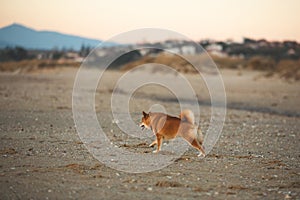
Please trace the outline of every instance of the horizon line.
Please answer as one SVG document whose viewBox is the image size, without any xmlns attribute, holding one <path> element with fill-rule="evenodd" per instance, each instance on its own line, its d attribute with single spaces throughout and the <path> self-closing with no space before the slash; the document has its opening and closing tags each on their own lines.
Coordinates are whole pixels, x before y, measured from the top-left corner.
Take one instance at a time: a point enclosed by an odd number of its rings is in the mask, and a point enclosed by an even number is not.
<svg viewBox="0 0 300 200">
<path fill-rule="evenodd" d="M 288 38 L 282 39 L 269 39 L 266 37 L 259 37 L 247 36 L 243 36 L 239 39 L 228 38 L 222 39 L 218 39 L 206 37 L 204 37 L 200 39 L 190 39 L 195 42 L 199 42 L 207 40 L 217 42 L 222 42 L 231 41 L 235 42 L 240 43 L 244 41 L 244 39 L 250 39 L 258 41 L 261 40 L 265 40 L 268 42 L 285 42 L 289 41 L 290 42 L 295 42 L 300 43 L 300 39 L 286 39 Z M 70 33 L 59 30 L 49 29 L 38 29 L 30 26 L 23 23 L 16 22 L 12 22 L 12 23 L 2 26 L 0 28 L 1 29 L 15 25 L 21 26 L 26 28 L 31 29 L 38 32 L 55 32 L 59 34 L 61 34 L 79 37 L 86 38 L 84 39 L 98 40 L 101 42 L 110 40 L 108 39 L 96 38 L 94 37 L 82 35 L 74 33 Z M 145 43 L 146 42 L 153 43 L 153 41 L 147 41 L 147 38 L 144 38 L 144 41 L 139 41 L 134 44 L 136 44 L 144 42 Z M 170 40 L 172 40 L 172 38 L 168 38 L 170 39 L 155 41 L 156 42 Z"/>
</svg>

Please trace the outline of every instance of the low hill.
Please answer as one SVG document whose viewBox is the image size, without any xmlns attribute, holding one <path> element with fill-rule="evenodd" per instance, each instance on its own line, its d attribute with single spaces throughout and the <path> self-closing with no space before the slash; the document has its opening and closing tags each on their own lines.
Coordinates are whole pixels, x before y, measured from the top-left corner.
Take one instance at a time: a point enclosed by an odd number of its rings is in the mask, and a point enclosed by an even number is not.
<svg viewBox="0 0 300 200">
<path fill-rule="evenodd" d="M 0 48 L 20 46 L 26 49 L 36 49 L 49 50 L 55 48 L 61 49 L 64 48 L 68 49 L 79 50 L 82 45 L 93 47 L 96 47 L 102 40 L 92 39 L 87 38 L 51 31 L 38 31 L 19 24 L 13 24 L 8 26 L 7 26 L 0 29 Z M 112 42 L 107 45 L 114 45 Z"/>
</svg>

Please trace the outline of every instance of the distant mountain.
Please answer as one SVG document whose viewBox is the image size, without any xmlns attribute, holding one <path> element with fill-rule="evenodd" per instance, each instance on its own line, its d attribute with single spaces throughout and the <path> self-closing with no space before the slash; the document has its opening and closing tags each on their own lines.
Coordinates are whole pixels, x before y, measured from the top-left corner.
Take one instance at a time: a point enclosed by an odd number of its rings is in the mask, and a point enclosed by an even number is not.
<svg viewBox="0 0 300 200">
<path fill-rule="evenodd" d="M 64 34 L 52 31 L 37 31 L 19 24 L 14 23 L 14 24 L 4 27 L 0 29 L 0 49 L 8 46 L 12 47 L 16 46 L 20 46 L 27 49 L 32 49 L 49 50 L 55 48 L 62 49 L 62 48 L 78 50 L 80 49 L 82 45 L 93 47 L 96 47 L 101 41 L 99 40 L 86 38 L 72 35 Z M 115 45 L 114 43 L 110 43 L 106 46 L 111 46 Z"/>
</svg>

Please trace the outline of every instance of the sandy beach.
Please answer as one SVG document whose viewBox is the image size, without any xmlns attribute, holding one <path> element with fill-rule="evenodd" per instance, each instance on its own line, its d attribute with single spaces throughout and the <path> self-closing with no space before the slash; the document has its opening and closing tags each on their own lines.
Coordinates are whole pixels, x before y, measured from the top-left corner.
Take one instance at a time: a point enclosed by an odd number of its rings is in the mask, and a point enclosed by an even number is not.
<svg viewBox="0 0 300 200">
<path fill-rule="evenodd" d="M 222 134 L 218 142 L 205 159 L 199 159 L 195 150 L 191 148 L 172 164 L 160 170 L 146 173 L 133 174 L 111 169 L 93 157 L 84 146 L 77 133 L 72 114 L 72 91 L 77 68 L 66 68 L 61 70 L 43 71 L 25 74 L 0 73 L 0 135 L 1 139 L 0 152 L 0 199 L 160 199 L 300 199 L 300 170 L 299 166 L 300 154 L 300 86 L 299 82 L 288 82 L 276 77 L 268 78 L 256 71 L 221 70 L 227 98 L 227 112 Z M 151 153 L 153 149 L 148 146 L 152 139 L 139 140 L 135 138 L 126 137 L 126 147 L 118 128 L 112 121 L 110 110 L 111 93 L 115 82 L 125 72 L 115 71 L 107 71 L 96 94 L 96 111 L 100 121 L 105 125 L 104 130 L 116 145 L 145 154 Z M 138 90 L 134 95 L 129 108 L 133 118 L 138 124 L 142 110 L 146 110 L 153 104 L 163 104 L 168 112 L 174 115 L 178 115 L 178 104 L 160 90 Z M 201 111 L 200 123 L 205 134 L 210 118 L 209 96 L 203 84 L 199 86 L 198 76 L 190 74 L 187 76 L 193 86 L 198 87 L 197 94 Z"/>
</svg>

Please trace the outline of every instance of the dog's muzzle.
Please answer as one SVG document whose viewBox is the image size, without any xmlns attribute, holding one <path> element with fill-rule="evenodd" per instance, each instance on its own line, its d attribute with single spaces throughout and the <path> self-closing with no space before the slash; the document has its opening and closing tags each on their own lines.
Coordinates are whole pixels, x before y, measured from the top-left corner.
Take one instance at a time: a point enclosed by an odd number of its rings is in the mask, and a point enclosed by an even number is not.
<svg viewBox="0 0 300 200">
<path fill-rule="evenodd" d="M 143 125 L 140 125 L 141 129 L 144 130 L 145 129 L 145 125 L 141 124 Z"/>
</svg>

